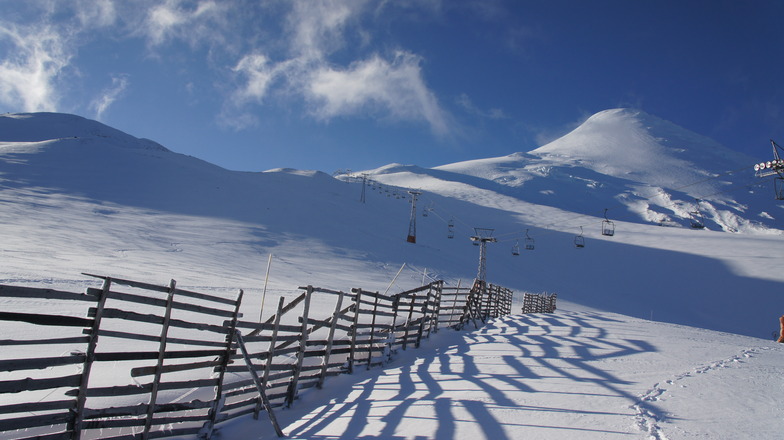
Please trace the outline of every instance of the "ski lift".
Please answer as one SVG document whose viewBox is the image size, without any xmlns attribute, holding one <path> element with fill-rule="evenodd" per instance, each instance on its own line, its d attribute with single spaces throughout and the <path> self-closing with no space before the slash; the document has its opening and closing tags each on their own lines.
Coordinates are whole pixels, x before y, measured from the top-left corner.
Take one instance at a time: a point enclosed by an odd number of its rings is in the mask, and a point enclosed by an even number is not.
<svg viewBox="0 0 784 440">
<path fill-rule="evenodd" d="M 604 214 L 605 219 L 602 223 L 602 235 L 607 236 L 612 236 L 614 235 L 615 227 L 614 223 L 607 218 L 607 213 L 608 209 L 606 207 Z"/>
<path fill-rule="evenodd" d="M 579 235 L 575 236 L 574 243 L 576 248 L 584 248 L 585 246 L 585 241 L 583 235 L 583 229 L 581 225 L 580 227 L 581 231 Z"/>
<path fill-rule="evenodd" d="M 525 245 L 524 246 L 526 250 L 534 250 L 535 248 L 535 243 L 534 239 L 529 236 L 528 233 L 528 228 L 526 231 Z"/>
<path fill-rule="evenodd" d="M 690 212 L 690 225 L 692 229 L 704 229 L 704 218 L 699 208 L 699 203 L 700 203 L 699 199 L 695 199 L 697 204 L 697 207 L 695 211 Z"/>
<path fill-rule="evenodd" d="M 512 248 L 512 255 L 516 256 L 520 255 L 519 244 L 519 240 L 516 240 L 516 241 Z"/>
<path fill-rule="evenodd" d="M 454 238 L 454 223 L 453 219 L 450 219 L 448 223 L 448 233 L 447 238 L 452 239 Z"/>
</svg>

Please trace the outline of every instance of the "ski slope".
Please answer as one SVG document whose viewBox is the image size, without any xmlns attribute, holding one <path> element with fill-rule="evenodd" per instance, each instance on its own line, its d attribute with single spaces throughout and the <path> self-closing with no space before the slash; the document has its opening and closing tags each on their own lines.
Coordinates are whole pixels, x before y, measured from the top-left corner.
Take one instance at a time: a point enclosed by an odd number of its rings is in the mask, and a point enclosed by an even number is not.
<svg viewBox="0 0 784 440">
<path fill-rule="evenodd" d="M 242 313 L 258 316 L 268 256 L 273 254 L 264 316 L 271 314 L 272 297 L 294 294 L 301 285 L 397 292 L 419 285 L 428 276 L 466 284 L 475 276 L 478 252 L 468 239 L 476 227 L 492 228 L 499 241 L 488 248 L 488 280 L 518 291 L 559 293 L 559 311 L 553 316 L 512 316 L 470 333 L 441 332 L 421 350 L 404 353 L 386 369 L 336 379 L 323 390 L 308 392 L 293 410 L 281 412 L 286 431 L 300 438 L 575 438 L 745 438 L 775 438 L 782 429 L 782 352 L 771 336 L 784 309 L 781 293 L 784 279 L 778 266 L 784 256 L 778 204 L 750 171 L 755 162 L 654 116 L 620 108 L 597 114 L 563 138 L 529 152 L 426 169 L 397 163 L 366 172 L 384 187 L 366 189 L 366 203 L 359 202 L 363 187 L 357 178 L 336 179 L 322 172 L 280 169 L 256 173 L 230 171 L 76 116 L 49 113 L 0 115 L 0 254 L 4 260 L 0 283 L 79 290 L 97 284 L 80 273 L 87 272 L 164 284 L 174 277 L 180 287 L 231 295 L 240 287 L 246 291 Z M 272 430 L 261 421 L 243 420 L 224 429 L 224 438 L 271 438 Z M 404 196 L 407 188 L 419 188 L 416 246 L 406 242 L 411 207 Z M 3 310 L 40 310 L 46 303 L 0 300 Z M 705 230 L 689 228 L 696 197 L 705 219 Z M 537 249 L 511 256 L 512 245 L 523 242 L 527 231 Z M 611 238 L 600 234 L 605 208 L 617 231 Z M 581 228 L 587 245 L 581 250 L 572 245 Z M 449 221 L 454 223 L 455 239 L 446 238 Z M 393 285 L 389 284 L 405 262 L 406 266 Z M 753 427 L 739 422 L 755 417 Z M 2 328 L 8 339 L 15 329 Z"/>
</svg>

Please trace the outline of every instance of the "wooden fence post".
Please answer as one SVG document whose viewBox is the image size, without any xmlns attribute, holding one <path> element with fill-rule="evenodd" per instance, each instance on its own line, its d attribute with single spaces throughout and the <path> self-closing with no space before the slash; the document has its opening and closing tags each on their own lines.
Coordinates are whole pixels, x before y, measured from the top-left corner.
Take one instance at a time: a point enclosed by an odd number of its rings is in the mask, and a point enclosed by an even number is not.
<svg viewBox="0 0 784 440">
<path fill-rule="evenodd" d="M 393 296 L 393 302 L 392 306 L 393 310 L 393 317 L 391 325 L 388 348 L 387 358 L 387 362 L 391 362 L 393 349 L 395 343 L 397 330 L 396 321 L 398 314 L 400 303 L 400 296 Z"/>
<path fill-rule="evenodd" d="M 144 428 L 142 435 L 142 440 L 148 440 L 153 420 L 164 360 L 166 348 L 166 344 L 171 317 L 172 309 L 172 305 L 176 287 L 176 281 L 172 279 L 168 289 L 165 312 L 161 331 L 157 362 L 155 367 L 149 403 L 147 407 L 147 411 Z"/>
<path fill-rule="evenodd" d="M 412 294 L 410 298 L 410 304 L 408 316 L 405 324 L 404 333 L 404 340 L 402 348 L 406 351 L 409 335 L 409 331 L 413 314 L 414 309 L 414 305 L 416 298 L 416 294 Z"/>
<path fill-rule="evenodd" d="M 236 327 L 239 316 L 239 311 L 244 292 L 240 288 L 236 302 L 235 309 L 226 336 L 226 348 L 219 369 L 219 373 L 218 382 L 216 387 L 214 400 L 208 414 L 209 420 L 202 429 L 199 437 L 210 439 L 222 408 L 222 399 L 224 384 L 225 373 L 232 356 L 232 348 L 236 331 Z"/>
<path fill-rule="evenodd" d="M 278 331 L 280 325 L 281 317 L 283 313 L 285 298 L 281 296 L 279 299 L 279 303 L 277 309 L 274 319 L 273 329 L 269 346 L 267 360 L 264 369 L 262 384 L 265 389 L 269 386 L 268 381 L 273 360 L 277 341 Z M 260 399 L 255 408 L 253 418 L 257 419 L 263 403 Z"/>
<path fill-rule="evenodd" d="M 434 315 L 433 332 L 436 333 L 438 332 L 439 316 L 441 309 L 441 303 L 442 293 L 443 281 L 439 280 L 430 284 L 435 288 L 435 295 L 434 293 L 435 302 Z"/>
<path fill-rule="evenodd" d="M 308 285 L 304 305 L 304 310 L 303 312 L 300 345 L 297 357 L 297 361 L 295 365 L 291 382 L 289 386 L 287 401 L 287 407 L 291 407 L 293 402 L 296 397 L 297 393 L 298 380 L 300 375 L 306 349 L 306 345 L 308 337 L 308 318 L 311 298 L 313 291 L 313 287 Z"/>
<path fill-rule="evenodd" d="M 73 423 L 72 439 L 77 440 L 81 440 L 81 429 L 86 401 L 86 395 L 92 366 L 95 359 L 95 352 L 97 345 L 99 332 L 104 308 L 112 284 L 111 278 L 107 277 L 104 280 L 99 299 L 96 307 L 96 311 L 91 331 L 85 358 L 85 362 L 81 377 Z"/>
<path fill-rule="evenodd" d="M 368 359 L 367 370 L 371 369 L 371 364 L 373 352 L 374 337 L 376 318 L 377 309 L 379 300 L 378 292 L 376 292 L 373 310 L 372 317 L 368 350 Z"/>
<path fill-rule="evenodd" d="M 355 357 L 356 345 L 356 341 L 357 337 L 361 303 L 360 304 L 361 296 L 361 289 L 352 289 L 352 293 L 356 293 L 355 300 L 355 307 L 354 311 L 355 315 L 352 327 L 352 336 L 349 356 L 348 363 L 348 373 L 351 374 L 353 373 L 353 366 Z"/>
<path fill-rule="evenodd" d="M 251 361 L 244 343 L 241 333 L 237 330 L 235 330 L 237 341 L 249 371 L 253 379 L 255 385 L 260 396 L 260 399 L 277 434 L 281 438 L 285 436 L 278 423 L 266 394 L 265 390 Z"/>
<path fill-rule="evenodd" d="M 333 313 L 326 347 L 322 370 L 317 384 L 317 388 L 321 389 L 325 380 L 329 364 L 333 341 L 337 323 L 340 315 L 344 293 L 341 291 L 338 296 L 334 313 Z"/>
<path fill-rule="evenodd" d="M 419 328 L 417 332 L 417 336 L 415 344 L 415 348 L 419 348 L 423 334 L 425 324 L 430 325 L 429 318 L 429 307 L 430 296 L 431 292 L 428 290 L 423 307 L 422 311 L 422 315 Z"/>
</svg>

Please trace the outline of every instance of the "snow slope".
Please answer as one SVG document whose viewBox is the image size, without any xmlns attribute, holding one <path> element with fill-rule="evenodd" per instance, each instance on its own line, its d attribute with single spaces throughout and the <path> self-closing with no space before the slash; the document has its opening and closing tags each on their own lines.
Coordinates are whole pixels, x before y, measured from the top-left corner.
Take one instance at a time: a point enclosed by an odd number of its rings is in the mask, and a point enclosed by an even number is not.
<svg viewBox="0 0 784 440">
<path fill-rule="evenodd" d="M 0 283 L 79 289 L 97 284 L 79 273 L 88 272 L 165 284 L 173 277 L 179 286 L 233 296 L 238 288 L 246 289 L 243 314 L 258 316 L 268 255 L 273 255 L 268 296 L 292 295 L 299 285 L 398 291 L 418 285 L 428 276 L 466 283 L 476 275 L 477 250 L 468 239 L 476 227 L 494 228 L 499 241 L 488 246 L 488 280 L 521 291 L 559 292 L 559 313 L 550 317 L 512 317 L 484 330 L 461 335 L 443 332 L 430 343 L 434 351 L 410 352 L 384 372 L 341 378 L 330 391 L 311 394 L 288 419 L 289 430 L 304 438 L 434 438 L 468 438 L 481 431 L 487 436 L 563 438 L 621 433 L 657 438 L 738 437 L 737 419 L 782 408 L 780 394 L 763 398 L 762 390 L 781 391 L 781 352 L 770 336 L 784 310 L 784 276 L 777 265 L 784 257 L 777 205 L 769 192 L 746 186 L 755 179 L 724 172 L 744 167 L 747 160 L 652 116 L 624 109 L 599 113 L 566 137 L 531 152 L 428 169 L 394 164 L 369 172 L 382 186 L 366 187 L 366 203 L 359 202 L 362 186 L 358 179 L 339 180 L 320 172 L 280 169 L 259 173 L 232 172 L 74 115 L 42 114 L 0 115 L 0 256 L 4 260 Z M 416 246 L 406 242 L 410 209 L 405 188 L 419 188 Z M 705 230 L 689 229 L 688 211 L 697 195 L 707 220 Z M 250 436 L 245 422 L 226 428 L 227 438 L 270 438 L 267 430 Z M 762 439 L 782 429 L 780 413 L 754 430 Z M 39 310 L 45 303 L 0 301 L 0 309 Z M 617 228 L 613 238 L 599 234 L 605 207 Z M 537 248 L 512 257 L 510 249 L 525 240 L 527 230 Z M 470 363 L 481 375 L 451 374 L 449 366 Z M 712 399 L 703 418 L 691 409 L 700 396 Z M 617 159 L 628 144 L 646 160 Z M 452 416 L 451 424 L 417 417 L 427 413 Z M 582 226 L 587 247 L 575 250 L 572 242 Z M 479 392 L 464 398 L 450 393 L 451 385 Z M 379 418 L 361 427 L 352 412 Z M 415 384 L 390 384 L 403 374 Z M 391 288 L 389 284 L 404 262 L 407 266 Z M 531 426 L 545 414 L 547 426 Z M 451 220 L 456 238 L 446 238 Z M 3 334 L 13 338 L 15 329 L 3 328 Z M 729 386 L 738 401 L 725 398 Z M 616 153 L 596 151 L 609 144 Z M 319 422 L 316 415 L 328 413 L 328 421 Z M 306 413 L 311 422 L 294 421 Z"/>
</svg>

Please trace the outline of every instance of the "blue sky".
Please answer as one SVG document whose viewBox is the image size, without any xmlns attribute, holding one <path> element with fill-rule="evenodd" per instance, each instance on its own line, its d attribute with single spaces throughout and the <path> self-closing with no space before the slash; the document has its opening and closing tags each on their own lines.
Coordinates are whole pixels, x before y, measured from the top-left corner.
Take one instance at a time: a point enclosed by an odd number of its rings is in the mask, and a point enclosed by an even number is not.
<svg viewBox="0 0 784 440">
<path fill-rule="evenodd" d="M 230 169 L 256 171 L 282 167 L 325 170 L 374 168 L 394 162 L 427 167 L 530 150 L 564 134 L 595 112 L 616 107 L 634 107 L 710 137 L 731 148 L 766 160 L 770 155 L 768 138 L 784 140 L 784 33 L 779 26 L 784 16 L 784 1 L 569 1 L 479 0 L 321 1 L 115 0 L 31 1 L 0 0 L 0 112 L 52 111 L 74 113 L 100 121 L 138 137 L 150 138 L 177 152 L 192 155 Z"/>
</svg>

